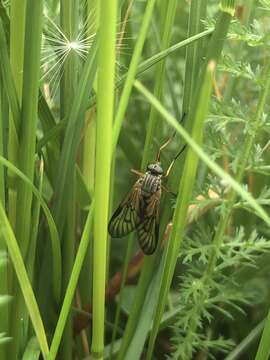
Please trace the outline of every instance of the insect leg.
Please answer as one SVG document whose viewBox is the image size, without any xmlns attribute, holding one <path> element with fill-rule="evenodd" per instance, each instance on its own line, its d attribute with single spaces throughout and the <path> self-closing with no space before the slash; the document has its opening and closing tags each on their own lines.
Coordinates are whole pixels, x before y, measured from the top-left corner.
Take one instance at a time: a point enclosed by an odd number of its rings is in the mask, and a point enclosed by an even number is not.
<svg viewBox="0 0 270 360">
<path fill-rule="evenodd" d="M 174 131 L 174 132 L 170 138 L 160 147 L 157 155 L 156 160 L 158 163 L 160 160 L 161 152 L 173 139 L 176 134 L 176 131 Z M 184 113 L 180 121 L 181 124 L 184 120 L 186 116 L 186 114 Z"/>
<path fill-rule="evenodd" d="M 169 166 L 164 176 L 163 176 L 164 178 L 168 177 L 169 174 L 174 164 L 177 159 L 182 153 L 185 149 L 187 145 L 186 143 L 175 157 Z"/>
<path fill-rule="evenodd" d="M 142 176 L 146 175 L 145 174 L 137 170 L 133 169 L 130 170 L 130 171 L 138 176 L 142 177 Z"/>
<path fill-rule="evenodd" d="M 162 190 L 163 190 L 169 194 L 174 195 L 172 196 L 177 197 L 177 194 L 172 191 L 168 189 L 163 185 L 162 186 Z"/>
</svg>

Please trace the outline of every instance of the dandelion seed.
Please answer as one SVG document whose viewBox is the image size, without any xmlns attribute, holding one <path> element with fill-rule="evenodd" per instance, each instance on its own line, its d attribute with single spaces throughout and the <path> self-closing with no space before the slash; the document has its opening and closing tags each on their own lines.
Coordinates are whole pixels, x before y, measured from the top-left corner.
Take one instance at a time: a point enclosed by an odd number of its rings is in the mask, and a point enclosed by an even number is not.
<svg viewBox="0 0 270 360">
<path fill-rule="evenodd" d="M 95 11 L 92 11 L 84 22 L 79 26 L 78 33 L 74 35 L 70 38 L 61 28 L 58 24 L 45 13 L 45 18 L 47 21 L 47 25 L 43 33 L 42 51 L 41 58 L 41 65 L 42 73 L 41 80 L 43 84 L 44 93 L 49 104 L 52 104 L 55 100 L 63 73 L 64 66 L 69 57 L 76 55 L 80 61 L 85 61 L 88 53 L 92 45 L 96 35 L 95 31 L 96 27 L 96 20 Z M 117 34 L 118 39 L 116 47 L 116 50 L 119 54 L 128 55 L 127 50 L 129 50 L 128 46 L 124 44 L 125 37 L 124 36 L 127 19 L 124 23 L 117 24 L 121 30 Z M 121 77 L 120 73 L 127 68 L 118 61 L 116 63 L 118 70 L 116 73 L 116 80 Z"/>
</svg>

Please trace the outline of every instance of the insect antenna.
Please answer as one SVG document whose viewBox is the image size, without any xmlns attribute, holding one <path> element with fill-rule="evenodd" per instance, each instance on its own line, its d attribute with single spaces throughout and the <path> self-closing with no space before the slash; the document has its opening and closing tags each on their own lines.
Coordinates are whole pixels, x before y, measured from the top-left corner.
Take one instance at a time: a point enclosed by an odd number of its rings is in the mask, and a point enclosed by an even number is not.
<svg viewBox="0 0 270 360">
<path fill-rule="evenodd" d="M 174 164 L 177 159 L 183 152 L 186 148 L 187 144 L 185 144 L 178 153 L 172 161 L 167 170 L 164 176 L 163 176 L 164 178 L 168 177 L 169 174 Z"/>
<path fill-rule="evenodd" d="M 176 134 L 176 132 L 175 130 L 171 137 L 169 137 L 169 139 L 160 147 L 156 158 L 156 162 L 160 162 L 161 151 L 168 145 L 170 144 L 170 143 L 173 139 Z M 181 124 L 184 120 L 185 120 L 186 114 L 187 113 L 184 113 L 180 121 Z M 175 157 L 174 162 L 181 153 L 183 151 L 181 150 L 179 154 L 177 154 L 176 159 Z M 173 164 L 170 165 L 170 166 L 171 167 Z"/>
<path fill-rule="evenodd" d="M 156 159 L 156 162 L 159 162 L 160 160 L 161 152 L 166 146 L 170 144 L 170 143 L 173 139 L 176 133 L 176 130 L 171 137 L 169 137 L 167 141 L 159 148 Z"/>
</svg>

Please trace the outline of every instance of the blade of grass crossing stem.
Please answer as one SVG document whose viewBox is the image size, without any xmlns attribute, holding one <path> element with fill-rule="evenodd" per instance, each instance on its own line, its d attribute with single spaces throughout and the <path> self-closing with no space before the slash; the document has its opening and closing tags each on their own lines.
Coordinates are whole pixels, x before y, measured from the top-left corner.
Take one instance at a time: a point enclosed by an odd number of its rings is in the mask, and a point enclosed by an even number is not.
<svg viewBox="0 0 270 360">
<path fill-rule="evenodd" d="M 94 203 L 92 200 L 85 225 L 83 231 L 78 250 L 76 256 L 71 275 L 69 281 L 61 310 L 53 337 L 51 345 L 49 354 L 47 360 L 53 360 L 56 358 L 58 349 L 61 341 L 62 336 L 67 319 L 74 296 L 80 274 L 83 262 L 88 248 L 90 234 L 92 230 L 93 218 L 94 207 Z"/>
<path fill-rule="evenodd" d="M 110 176 L 112 153 L 112 128 L 114 101 L 114 84 L 116 53 L 115 54 L 116 36 L 117 6 L 117 0 L 100 0 L 100 32 L 100 40 L 98 64 L 97 109 L 96 153 L 95 192 L 94 234 L 93 255 L 93 311 L 92 342 L 91 349 L 95 358 L 103 360 L 104 342 L 105 298 L 106 266 L 107 260 L 106 256 L 108 215 L 110 192 Z"/>
<path fill-rule="evenodd" d="M 198 156 L 190 148 L 187 153 L 183 174 L 178 193 L 175 210 L 173 218 L 173 224 L 171 236 L 166 251 L 165 256 L 164 271 L 162 275 L 161 286 L 153 327 L 150 338 L 147 354 L 147 360 L 152 359 L 154 346 L 160 323 L 164 310 L 178 255 L 181 240 L 183 236 L 186 223 L 186 216 L 188 207 L 192 194 L 193 187 L 196 177 L 198 162 Z M 196 111 L 192 133 L 192 138 L 198 144 L 202 144 L 203 125 L 208 109 L 211 94 L 213 75 L 215 67 L 215 63 L 211 62 L 208 66 L 201 89 L 198 106 Z"/>
<path fill-rule="evenodd" d="M 127 354 L 128 348 L 131 343 L 131 338 L 133 338 L 133 334 L 140 318 L 139 314 L 140 314 L 145 299 L 145 295 L 154 271 L 156 260 L 156 255 L 149 258 L 146 258 L 143 270 L 137 288 L 136 297 L 128 322 L 121 346 L 121 348 L 118 359 L 123 359 Z M 167 49 L 170 44 L 173 25 L 176 11 L 177 1 L 175 0 L 171 0 L 161 4 L 161 28 L 160 32 L 161 40 L 161 50 Z M 158 119 L 158 114 L 155 108 L 151 106 L 150 116 L 147 131 L 141 168 L 144 169 L 152 157 L 153 153 L 153 146 L 152 146 Z M 161 61 L 155 72 L 155 81 L 154 94 L 159 100 L 162 96 L 162 90 L 164 86 L 165 72 L 165 62 Z"/>
<path fill-rule="evenodd" d="M 264 328 L 260 342 L 258 350 L 256 356 L 255 360 L 266 360 L 269 358 L 270 352 L 270 345 L 269 341 L 270 337 L 270 310 L 267 317 Z"/>
<path fill-rule="evenodd" d="M 225 181 L 230 186 L 234 189 L 243 200 L 247 201 L 250 206 L 254 209 L 256 214 L 263 220 L 264 220 L 266 224 L 270 226 L 270 218 L 266 212 L 254 198 L 251 194 L 244 189 L 234 178 L 227 173 L 216 163 L 210 158 L 208 154 L 204 152 L 202 148 L 198 145 L 181 125 L 177 121 L 162 105 L 137 79 L 134 83 L 135 87 L 147 98 L 150 103 L 154 105 L 161 114 L 166 122 L 172 126 L 177 132 L 187 143 L 206 165 L 218 176 Z"/>
<path fill-rule="evenodd" d="M 19 167 L 24 174 L 32 181 L 34 173 L 36 136 L 37 120 L 38 96 L 40 68 L 40 56 L 42 25 L 42 0 L 28 0 L 26 10 L 24 62 L 23 78 L 22 101 L 22 112 L 19 139 L 20 151 L 18 155 Z M 22 253 L 22 257 L 25 258 L 29 246 L 31 219 L 32 191 L 24 182 L 19 181 L 17 190 L 16 211 L 16 221 L 15 232 L 18 243 Z M 15 359 L 17 357 L 20 345 L 24 343 L 22 328 L 18 324 L 18 319 L 22 319 L 22 324 L 28 316 L 18 283 L 14 282 L 13 290 L 14 300 L 12 304 L 11 319 L 11 335 L 13 339 L 10 349 L 10 356 Z"/>
<path fill-rule="evenodd" d="M 17 277 L 19 282 L 28 311 L 43 355 L 45 359 L 49 352 L 45 331 L 39 311 L 31 285 L 24 264 L 19 247 L 13 232 L 10 224 L 5 213 L 2 203 L 0 203 L 0 212 L 1 234 L 5 240 Z"/>
<path fill-rule="evenodd" d="M 141 25 L 141 29 L 139 33 L 138 38 L 136 42 L 134 50 L 127 74 L 125 84 L 122 93 L 117 112 L 115 118 L 113 132 L 113 138 L 112 147 L 113 151 L 115 150 L 120 132 L 122 124 L 127 107 L 133 84 L 136 74 L 140 58 L 145 41 L 148 31 L 151 20 L 154 7 L 156 0 L 148 0 L 144 14 L 143 20 Z"/>
</svg>

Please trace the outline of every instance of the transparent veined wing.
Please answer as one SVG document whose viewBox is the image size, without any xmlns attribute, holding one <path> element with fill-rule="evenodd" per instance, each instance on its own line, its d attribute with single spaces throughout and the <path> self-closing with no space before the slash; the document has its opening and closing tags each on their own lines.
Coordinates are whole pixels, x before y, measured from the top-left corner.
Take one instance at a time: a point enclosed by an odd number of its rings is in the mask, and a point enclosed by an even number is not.
<svg viewBox="0 0 270 360">
<path fill-rule="evenodd" d="M 152 255 L 156 249 L 158 243 L 159 233 L 159 207 L 160 203 L 161 191 L 159 190 L 151 196 L 147 202 L 147 206 L 144 208 L 143 215 L 143 219 L 137 228 L 138 238 L 139 243 L 141 248 L 146 255 Z"/>
<path fill-rule="evenodd" d="M 133 231 L 142 221 L 142 213 L 141 208 L 142 210 L 141 200 L 142 202 L 141 193 L 141 183 L 139 179 L 134 185 L 130 192 L 116 210 L 112 216 L 108 226 L 108 231 L 112 237 L 121 237 L 126 235 Z"/>
</svg>

